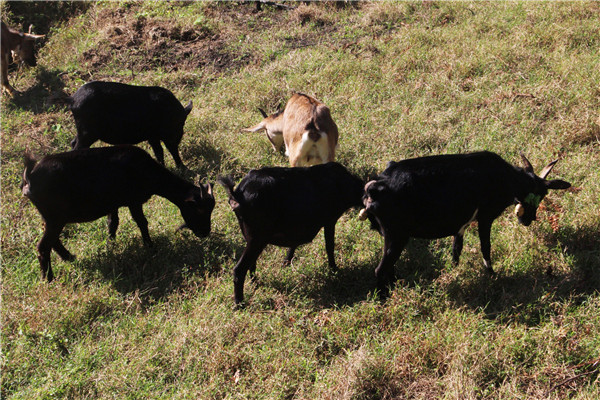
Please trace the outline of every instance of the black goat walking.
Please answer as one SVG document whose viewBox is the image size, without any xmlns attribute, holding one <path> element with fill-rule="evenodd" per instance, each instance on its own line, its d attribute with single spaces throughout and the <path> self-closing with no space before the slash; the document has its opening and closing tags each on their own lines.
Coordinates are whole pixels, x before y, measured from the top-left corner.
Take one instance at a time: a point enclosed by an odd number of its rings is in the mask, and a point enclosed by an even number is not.
<svg viewBox="0 0 600 400">
<path fill-rule="evenodd" d="M 368 217 L 374 229 L 378 230 L 384 237 L 383 257 L 375 271 L 379 289 L 385 295 L 387 285 L 393 281 L 395 264 L 410 237 L 434 239 L 454 235 L 453 252 L 453 262 L 458 263 L 463 244 L 464 229 L 473 221 L 478 221 L 481 250 L 487 270 L 493 274 L 490 255 L 490 234 L 492 223 L 510 204 L 517 203 L 516 211 L 520 222 L 527 227 L 536 217 L 536 210 L 549 189 L 566 189 L 570 187 L 570 183 L 560 180 L 545 180 L 556 161 L 551 162 L 537 177 L 528 160 L 522 155 L 525 168 L 512 166 L 496 154 L 489 152 L 478 152 L 466 154 L 430 156 L 389 163 L 385 171 L 374 180 L 366 183 L 363 201 L 366 209 L 360 212 L 362 217 Z"/>
<path fill-rule="evenodd" d="M 323 226 L 324 228 L 326 249 L 330 268 L 335 271 L 334 248 L 335 224 L 342 214 L 351 207 L 360 207 L 363 190 L 363 182 L 337 163 L 331 162 L 310 167 L 283 168 L 275 167 L 250 171 L 235 189 L 231 178 L 219 177 L 218 182 L 224 186 L 229 194 L 229 202 L 237 217 L 247 245 L 240 259 L 234 269 L 234 288 L 236 305 L 243 302 L 243 289 L 245 277 L 248 271 L 254 274 L 257 259 L 268 244 L 290 248 L 286 261 L 291 262 L 295 250 L 299 245 L 311 242 Z"/>
</svg>

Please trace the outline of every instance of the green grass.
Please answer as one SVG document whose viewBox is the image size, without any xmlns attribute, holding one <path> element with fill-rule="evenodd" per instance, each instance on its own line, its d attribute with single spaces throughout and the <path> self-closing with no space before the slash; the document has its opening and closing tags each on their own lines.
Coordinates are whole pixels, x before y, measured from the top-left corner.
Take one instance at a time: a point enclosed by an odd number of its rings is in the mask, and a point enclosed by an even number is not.
<svg viewBox="0 0 600 400">
<path fill-rule="evenodd" d="M 10 73 L 10 82 L 23 93 L 11 99 L 3 95 L 1 124 L 2 398 L 27 399 L 82 398 L 357 399 L 428 398 L 469 399 L 594 399 L 600 397 L 600 239 L 600 8 L 597 2 L 524 3 L 411 2 L 293 4 L 298 8 L 286 11 L 267 6 L 258 13 L 252 3 L 96 2 L 84 7 L 55 6 L 61 21 L 47 28 L 36 68 Z M 241 179 L 251 168 L 289 163 L 283 155 L 274 153 L 265 136 L 240 131 L 260 121 L 259 106 L 271 113 L 284 105 L 294 89 L 308 93 L 327 103 L 341 132 L 338 160 L 364 179 L 384 169 L 388 161 L 433 154 L 490 150 L 517 164 L 522 151 L 538 170 L 553 158 L 561 158 L 551 175 L 572 182 L 574 190 L 549 193 L 534 225 L 521 227 L 508 209 L 492 226 L 492 258 L 498 277 L 491 278 L 484 273 L 476 227 L 468 229 L 460 265 L 451 264 L 451 239 L 411 240 L 396 266 L 398 284 L 384 304 L 374 296 L 374 269 L 381 255 L 383 240 L 350 210 L 336 225 L 336 258 L 341 271 L 335 276 L 328 271 L 322 232 L 312 243 L 298 249 L 292 267 L 281 268 L 286 250 L 270 247 L 259 257 L 257 283 L 246 282 L 247 309 L 234 311 L 231 272 L 245 245 L 223 188 L 215 188 L 217 203 L 213 215 L 213 234 L 204 240 L 174 229 L 182 222 L 177 207 L 157 196 L 144 205 L 155 247 L 145 248 L 136 225 L 124 210 L 116 242 L 107 241 L 106 219 L 65 228 L 63 242 L 78 258 L 69 264 L 52 255 L 56 279 L 51 285 L 41 280 L 35 247 L 44 229 L 40 215 L 19 190 L 25 148 L 40 156 L 67 150 L 76 130 L 70 112 L 56 102 L 93 78 L 168 87 L 182 103 L 194 102 L 180 149 L 185 164 L 196 174 L 212 182 L 222 173 Z M 14 4 L 2 2 L 2 12 L 14 26 L 50 12 L 27 15 Z M 174 169 L 173 160 L 166 154 L 167 167 Z"/>
</svg>

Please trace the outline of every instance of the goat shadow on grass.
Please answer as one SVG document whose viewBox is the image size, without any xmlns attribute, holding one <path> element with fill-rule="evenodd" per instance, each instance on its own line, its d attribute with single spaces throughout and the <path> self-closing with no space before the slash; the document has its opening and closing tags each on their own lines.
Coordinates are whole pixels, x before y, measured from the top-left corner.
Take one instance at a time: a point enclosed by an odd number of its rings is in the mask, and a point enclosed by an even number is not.
<svg viewBox="0 0 600 400">
<path fill-rule="evenodd" d="M 296 268 L 294 274 L 298 274 L 298 279 L 293 278 L 289 279 L 279 278 L 271 280 L 267 283 L 263 283 L 260 278 L 261 263 L 259 258 L 257 271 L 258 279 L 254 284 L 263 285 L 267 284 L 279 292 L 286 294 L 296 293 L 313 300 L 314 306 L 318 308 L 325 308 L 345 306 L 350 306 L 368 299 L 375 294 L 376 284 L 375 270 L 381 258 L 380 250 L 371 254 L 368 260 L 358 264 L 351 264 L 337 259 L 339 270 L 335 273 L 331 273 L 327 262 L 323 263 L 318 277 L 311 280 L 311 284 L 299 284 L 300 277 L 303 273 L 301 265 Z M 439 275 L 439 271 L 443 266 L 443 261 L 435 257 L 428 248 L 429 240 L 411 239 L 403 252 L 403 256 L 396 264 L 395 268 L 396 284 L 405 284 L 411 286 L 433 281 Z M 291 268 L 288 266 L 277 266 L 274 268 Z M 283 265 L 283 257 L 280 264 Z M 423 269 L 424 265 L 429 266 Z"/>
<path fill-rule="evenodd" d="M 123 294 L 138 291 L 142 301 L 158 300 L 167 296 L 181 286 L 191 276 L 214 276 L 222 273 L 223 269 L 231 264 L 231 256 L 235 251 L 236 245 L 224 235 L 212 232 L 207 238 L 198 239 L 190 232 L 181 232 L 183 238 L 175 240 L 170 235 L 153 235 L 153 247 L 143 245 L 140 238 L 131 239 L 125 248 L 117 243 L 107 243 L 106 247 L 98 251 L 94 256 L 78 261 L 78 268 L 96 270 L 107 280 L 111 281 L 116 290 Z"/>
<path fill-rule="evenodd" d="M 65 73 L 57 69 L 49 70 L 44 67 L 38 67 L 35 83 L 24 91 L 18 91 L 12 99 L 12 101 L 6 103 L 6 107 L 15 107 L 24 110 L 30 111 L 37 115 L 46 112 L 54 106 L 64 104 L 66 99 L 71 96 L 64 91 L 65 85 L 61 77 Z"/>
<path fill-rule="evenodd" d="M 425 239 L 411 238 L 404 249 L 399 260 L 395 263 L 395 271 L 396 285 L 402 283 L 410 287 L 415 287 L 424 283 L 429 284 L 439 277 L 445 265 L 442 256 L 437 256 L 431 247 L 439 246 L 441 252 L 451 252 L 451 241 L 445 238 L 432 240 Z"/>
<path fill-rule="evenodd" d="M 379 254 L 373 254 L 368 261 L 352 265 L 341 265 L 337 273 L 328 275 L 320 289 L 308 291 L 308 295 L 314 299 L 316 305 L 321 308 L 330 308 L 334 306 L 351 306 L 366 300 L 375 294 L 376 284 L 376 280 L 374 270 L 377 265 Z M 330 268 L 325 263 L 322 268 Z"/>
<path fill-rule="evenodd" d="M 503 321 L 515 321 L 532 326 L 538 325 L 549 315 L 554 315 L 552 303 L 569 299 L 578 304 L 585 302 L 591 295 L 597 294 L 600 289 L 600 239 L 593 227 L 583 227 L 577 230 L 567 228 L 546 240 L 547 247 L 560 249 L 567 257 L 572 257 L 572 268 L 566 273 L 555 273 L 549 265 L 542 260 L 538 261 L 528 270 L 512 272 L 508 274 L 500 268 L 496 268 L 497 276 L 491 277 L 482 270 L 477 276 L 472 279 L 451 282 L 447 289 L 449 299 L 457 305 L 483 310 L 488 318 Z"/>
<path fill-rule="evenodd" d="M 275 247 L 282 256 L 271 266 L 266 265 L 259 256 L 255 280 L 246 277 L 246 286 L 251 285 L 255 287 L 268 287 L 286 296 L 310 299 L 315 308 L 327 308 L 345 306 L 350 306 L 368 299 L 374 292 L 376 285 L 374 270 L 377 260 L 377 255 L 373 254 L 368 260 L 361 263 L 354 264 L 337 259 L 338 271 L 334 273 L 330 269 L 327 260 L 310 270 L 305 268 L 300 260 L 304 257 L 301 246 L 297 251 L 291 265 L 284 265 L 285 254 L 287 249 L 268 245 L 267 251 L 272 251 Z M 271 268 L 276 269 L 291 269 L 290 273 L 278 274 L 268 277 L 261 273 Z M 252 301 L 252 290 L 246 293 L 246 300 Z"/>
</svg>

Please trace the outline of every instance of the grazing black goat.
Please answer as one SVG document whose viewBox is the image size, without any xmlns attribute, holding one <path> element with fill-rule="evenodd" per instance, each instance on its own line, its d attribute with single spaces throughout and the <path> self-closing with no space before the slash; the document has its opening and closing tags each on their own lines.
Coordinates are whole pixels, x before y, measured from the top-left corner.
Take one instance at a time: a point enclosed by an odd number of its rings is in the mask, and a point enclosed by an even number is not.
<svg viewBox="0 0 600 400">
<path fill-rule="evenodd" d="M 182 227 L 190 228 L 197 237 L 204 237 L 210 233 L 211 215 L 215 202 L 211 184 L 197 186 L 177 176 L 156 162 L 148 153 L 134 146 L 109 147 L 77 150 L 47 156 L 37 162 L 29 155 L 25 154 L 25 167 L 21 188 L 24 195 L 29 198 L 39 211 L 45 223 L 45 231 L 38 245 L 38 256 L 43 276 L 52 282 L 53 276 L 50 255 L 53 248 L 63 260 L 71 260 L 75 257 L 62 245 L 59 235 L 66 224 L 93 221 L 107 214 L 110 238 L 114 238 L 118 227 L 118 208 L 127 206 L 140 230 L 145 243 L 151 245 L 147 220 L 143 213 L 143 204 L 154 194 L 164 197 L 179 207 L 185 223 Z"/>
<path fill-rule="evenodd" d="M 365 194 L 363 198 L 365 209 L 361 211 L 361 217 L 368 217 L 374 229 L 378 230 L 384 237 L 383 257 L 375 271 L 379 289 L 385 296 L 387 285 L 393 282 L 395 264 L 410 237 L 434 239 L 454 235 L 453 252 L 453 262 L 458 263 L 463 244 L 463 233 L 472 221 L 478 221 L 481 250 L 487 270 L 493 274 L 490 256 L 490 232 L 493 221 L 511 204 L 517 203 L 516 212 L 521 223 L 527 227 L 536 217 L 536 210 L 549 189 L 566 189 L 570 187 L 570 183 L 560 180 L 545 180 L 556 161 L 552 162 L 542 170 L 539 177 L 534 174 L 533 167 L 523 155 L 524 168 L 512 166 L 496 154 L 489 152 L 478 152 L 469 154 L 443 155 L 409 159 L 398 162 L 390 162 L 383 173 L 365 185 Z"/>
<path fill-rule="evenodd" d="M 279 167 L 265 168 L 250 171 L 235 189 L 231 178 L 219 177 L 218 182 L 224 186 L 229 194 L 229 202 L 238 219 L 242 233 L 248 244 L 234 269 L 234 285 L 235 303 L 239 306 L 243 301 L 243 289 L 245 277 L 248 271 L 254 274 L 257 259 L 268 243 L 289 248 L 286 263 L 291 262 L 295 250 L 299 245 L 311 242 L 323 226 L 329 266 L 333 271 L 337 270 L 334 258 L 334 242 L 335 224 L 342 214 L 351 207 L 360 207 L 364 183 L 336 162 L 308 167 L 283 168 Z"/>
<path fill-rule="evenodd" d="M 68 101 L 75 120 L 77 135 L 71 143 L 72 149 L 88 148 L 99 139 L 110 144 L 135 144 L 145 141 L 149 142 L 159 162 L 164 165 L 164 157 L 161 142 L 162 140 L 179 168 L 183 167 L 178 148 L 182 138 L 186 119 L 192 108 L 192 101 L 184 108 L 170 91 L 161 87 L 134 86 L 115 82 L 94 81 L 83 85 Z"/>
</svg>

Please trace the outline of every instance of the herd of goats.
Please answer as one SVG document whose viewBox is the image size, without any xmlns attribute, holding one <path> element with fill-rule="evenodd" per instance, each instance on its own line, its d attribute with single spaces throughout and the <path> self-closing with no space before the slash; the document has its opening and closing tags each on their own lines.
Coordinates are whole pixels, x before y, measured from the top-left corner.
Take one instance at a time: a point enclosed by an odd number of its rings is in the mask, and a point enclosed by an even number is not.
<svg viewBox="0 0 600 400">
<path fill-rule="evenodd" d="M 254 275 L 258 257 L 268 244 L 289 248 L 285 263 L 290 263 L 298 246 L 312 241 L 323 227 L 329 267 L 335 272 L 334 243 L 336 221 L 350 208 L 360 208 L 359 219 L 369 219 L 372 228 L 384 237 L 383 257 L 375 270 L 378 291 L 385 297 L 394 279 L 394 265 L 410 237 L 432 239 L 453 236 L 452 261 L 458 263 L 462 248 L 465 229 L 477 220 L 482 255 L 488 272 L 493 275 L 490 253 L 490 232 L 493 221 L 511 204 L 516 204 L 515 213 L 520 223 L 527 226 L 536 219 L 537 208 L 549 189 L 567 189 L 571 185 L 566 181 L 545 179 L 557 161 L 550 162 L 537 176 L 527 158 L 522 155 L 523 167 L 513 166 L 496 154 L 487 151 L 463 154 L 437 155 L 390 162 L 384 171 L 366 184 L 334 160 L 338 139 L 338 129 L 326 105 L 306 94 L 294 93 L 282 111 L 268 116 L 262 109 L 263 121 L 244 131 L 255 132 L 263 130 L 276 152 L 284 145 L 292 167 L 267 167 L 250 171 L 236 187 L 231 177 L 221 176 L 217 181 L 225 187 L 247 245 L 233 270 L 235 303 L 240 306 L 244 301 L 243 290 L 246 274 Z M 71 143 L 73 151 L 48 155 L 38 161 L 26 154 L 21 189 L 39 211 L 46 225 L 37 249 L 42 275 L 50 282 L 53 278 L 50 255 L 53 248 L 64 261 L 75 258 L 61 243 L 60 234 L 66 224 L 91 221 L 108 215 L 109 237 L 114 238 L 119 224 L 118 208 L 127 206 L 140 231 L 145 244 L 152 244 L 142 206 L 153 195 L 164 197 L 178 207 L 185 222 L 180 228 L 188 228 L 198 237 L 209 236 L 215 200 L 211 183 L 192 183 L 165 168 L 162 141 L 180 169 L 185 168 L 178 152 L 186 119 L 193 107 L 191 101 L 185 108 L 168 89 L 158 87 L 134 86 L 120 83 L 95 81 L 84 84 L 68 101 L 78 133 Z M 2 89 L 10 94 L 15 91 L 8 84 L 5 53 L 23 50 L 5 42 L 5 29 L 13 33 L 2 22 Z M 146 141 L 150 144 L 158 162 L 143 150 L 132 145 Z M 98 140 L 117 146 L 89 148 Z M 32 41 L 25 34 L 20 33 L 22 41 Z"/>
</svg>

